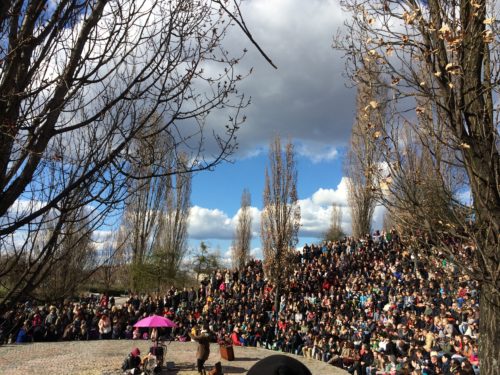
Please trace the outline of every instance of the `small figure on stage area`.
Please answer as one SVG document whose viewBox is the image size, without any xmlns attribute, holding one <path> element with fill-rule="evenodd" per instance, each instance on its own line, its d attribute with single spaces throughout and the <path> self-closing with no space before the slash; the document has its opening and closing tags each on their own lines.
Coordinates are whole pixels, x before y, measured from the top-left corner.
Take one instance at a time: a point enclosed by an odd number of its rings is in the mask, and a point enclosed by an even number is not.
<svg viewBox="0 0 500 375">
<path fill-rule="evenodd" d="M 130 353 L 125 359 L 122 365 L 122 369 L 125 373 L 130 374 L 139 374 L 140 372 L 141 362 L 140 351 L 138 348 L 134 348 Z"/>
<path fill-rule="evenodd" d="M 190 335 L 191 338 L 198 343 L 197 350 L 197 369 L 199 374 L 205 374 L 204 364 L 209 357 L 210 353 L 210 338 L 209 333 L 207 328 L 203 328 L 200 333 L 196 332 L 191 332 Z"/>
</svg>

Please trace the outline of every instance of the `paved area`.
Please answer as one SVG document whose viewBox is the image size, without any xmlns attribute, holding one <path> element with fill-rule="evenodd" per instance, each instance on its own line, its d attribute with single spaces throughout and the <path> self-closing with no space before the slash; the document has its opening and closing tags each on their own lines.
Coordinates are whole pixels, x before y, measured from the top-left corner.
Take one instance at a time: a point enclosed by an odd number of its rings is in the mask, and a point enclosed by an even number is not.
<svg viewBox="0 0 500 375">
<path fill-rule="evenodd" d="M 104 341 L 42 343 L 0 346 L 0 374 L 6 375 L 47 374 L 58 374 L 107 375 L 122 374 L 120 368 L 123 360 L 133 347 L 137 346 L 143 354 L 147 352 L 150 345 L 149 341 L 108 340 Z M 218 345 L 212 344 L 210 357 L 206 364 L 206 369 L 211 369 L 216 362 L 221 361 L 224 374 L 245 374 L 255 362 L 277 352 L 256 348 L 235 347 L 235 361 L 228 362 L 220 358 Z M 196 344 L 192 342 L 183 343 L 173 342 L 168 345 L 166 359 L 169 364 L 170 369 L 162 371 L 164 375 L 175 374 L 196 374 L 195 362 Z M 345 375 L 349 373 L 319 361 L 293 356 L 301 361 L 316 375 L 328 374 L 337 375 Z"/>
</svg>

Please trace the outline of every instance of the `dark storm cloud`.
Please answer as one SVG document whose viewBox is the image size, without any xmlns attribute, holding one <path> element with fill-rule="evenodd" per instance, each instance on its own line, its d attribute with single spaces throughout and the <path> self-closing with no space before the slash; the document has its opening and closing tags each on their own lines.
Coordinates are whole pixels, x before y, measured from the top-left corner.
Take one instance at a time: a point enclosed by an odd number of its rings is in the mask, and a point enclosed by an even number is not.
<svg viewBox="0 0 500 375">
<path fill-rule="evenodd" d="M 246 22 L 254 37 L 279 68 L 274 70 L 236 28 L 232 29 L 228 42 L 228 50 L 233 51 L 248 49 L 247 55 L 242 61 L 238 69 L 243 73 L 253 67 L 253 73 L 241 83 L 240 90 L 252 98 L 252 104 L 245 112 L 248 120 L 239 133 L 240 147 L 242 154 L 251 154 L 267 145 L 272 137 L 277 133 L 283 138 L 291 137 L 295 142 L 306 145 L 301 149 L 308 150 L 308 143 L 325 153 L 333 154 L 330 148 L 324 146 L 336 147 L 345 145 L 349 138 L 354 111 L 354 90 L 345 87 L 346 80 L 342 75 L 344 64 L 340 54 L 331 48 L 333 36 L 344 21 L 336 1 L 321 0 L 276 0 L 270 1 L 255 0 L 244 2 L 242 9 Z"/>
</svg>

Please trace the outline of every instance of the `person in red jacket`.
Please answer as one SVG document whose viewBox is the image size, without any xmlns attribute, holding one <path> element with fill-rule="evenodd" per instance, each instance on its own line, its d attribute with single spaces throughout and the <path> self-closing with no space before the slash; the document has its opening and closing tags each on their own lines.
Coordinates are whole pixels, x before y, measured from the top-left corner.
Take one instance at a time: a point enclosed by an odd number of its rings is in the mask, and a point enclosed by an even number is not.
<svg viewBox="0 0 500 375">
<path fill-rule="evenodd" d="M 243 346 L 239 333 L 239 331 L 238 327 L 235 327 L 233 330 L 232 334 L 231 332 L 231 340 L 233 345 L 236 346 Z"/>
</svg>

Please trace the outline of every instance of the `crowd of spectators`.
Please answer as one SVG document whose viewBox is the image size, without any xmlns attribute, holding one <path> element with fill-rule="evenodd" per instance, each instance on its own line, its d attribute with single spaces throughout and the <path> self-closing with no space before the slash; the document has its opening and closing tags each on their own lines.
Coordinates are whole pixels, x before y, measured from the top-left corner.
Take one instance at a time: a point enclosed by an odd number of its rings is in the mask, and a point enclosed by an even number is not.
<svg viewBox="0 0 500 375">
<path fill-rule="evenodd" d="M 138 320 L 155 312 L 176 321 L 177 327 L 161 333 L 179 341 L 187 341 L 193 326 L 203 326 L 209 329 L 219 342 L 228 341 L 233 345 L 254 346 L 301 355 L 330 363 L 356 374 L 477 374 L 479 370 L 478 349 L 478 284 L 459 273 L 456 267 L 444 260 L 426 259 L 402 246 L 396 233 L 376 233 L 361 240 L 346 238 L 342 241 L 304 246 L 284 272 L 287 276 L 287 286 L 275 305 L 275 286 L 266 278 L 261 260 L 250 260 L 243 270 L 218 270 L 204 279 L 197 288 L 170 289 L 162 296 L 131 294 L 126 303 L 119 306 L 105 295 L 98 299 L 90 297 L 56 306 L 34 307 L 28 302 L 6 312 L 0 318 L 4 342 L 106 339 L 148 339 L 150 332 L 132 327 Z"/>
</svg>

